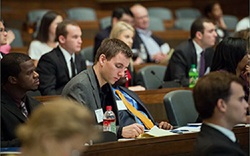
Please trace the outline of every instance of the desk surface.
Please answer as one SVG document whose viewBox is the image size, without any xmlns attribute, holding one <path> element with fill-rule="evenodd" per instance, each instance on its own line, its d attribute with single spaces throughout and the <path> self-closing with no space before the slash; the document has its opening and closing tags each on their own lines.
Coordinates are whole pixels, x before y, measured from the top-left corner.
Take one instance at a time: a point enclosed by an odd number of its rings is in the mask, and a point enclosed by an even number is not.
<svg viewBox="0 0 250 156">
<path fill-rule="evenodd" d="M 120 155 L 118 156 L 139 155 L 166 155 L 170 156 L 191 155 L 196 137 L 197 133 L 189 133 L 191 134 L 186 134 L 170 136 L 154 138 L 140 139 L 130 141 L 106 143 L 93 145 L 88 147 L 87 151 L 86 151 L 82 154 L 85 156 L 115 156 Z M 239 140 L 242 148 L 243 149 L 248 152 L 249 150 L 249 128 L 247 127 L 238 127 L 234 129 L 236 136 Z"/>
</svg>

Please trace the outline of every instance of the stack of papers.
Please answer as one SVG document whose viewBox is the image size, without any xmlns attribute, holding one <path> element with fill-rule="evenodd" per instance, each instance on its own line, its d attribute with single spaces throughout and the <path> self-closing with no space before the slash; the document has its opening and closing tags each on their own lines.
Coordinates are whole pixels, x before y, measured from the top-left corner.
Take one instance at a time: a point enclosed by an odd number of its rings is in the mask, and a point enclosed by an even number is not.
<svg viewBox="0 0 250 156">
<path fill-rule="evenodd" d="M 155 126 L 148 131 L 143 134 L 140 135 L 136 138 L 141 138 L 156 137 L 167 136 L 174 135 L 178 135 L 175 133 L 171 132 L 171 130 L 167 130 L 161 129 L 156 126 Z"/>
</svg>

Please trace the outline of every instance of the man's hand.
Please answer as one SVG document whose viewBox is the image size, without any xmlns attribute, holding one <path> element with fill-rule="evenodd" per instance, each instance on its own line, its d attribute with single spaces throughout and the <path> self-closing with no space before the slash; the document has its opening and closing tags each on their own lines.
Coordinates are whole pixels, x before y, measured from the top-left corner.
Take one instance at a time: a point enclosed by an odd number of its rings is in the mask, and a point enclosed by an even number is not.
<svg viewBox="0 0 250 156">
<path fill-rule="evenodd" d="M 167 122 L 162 121 L 162 122 L 159 123 L 159 128 L 167 130 L 169 130 L 173 129 L 173 126 Z"/>
<path fill-rule="evenodd" d="M 152 57 L 155 62 L 158 63 L 162 61 L 167 59 L 167 54 L 164 54 L 160 52 L 158 54 L 157 52 L 154 56 L 153 54 L 153 57 Z"/>
<path fill-rule="evenodd" d="M 140 134 L 144 133 L 144 127 L 141 125 L 137 123 L 131 125 L 124 127 L 123 126 L 122 133 L 122 137 L 127 138 L 135 138 L 139 136 Z"/>
</svg>

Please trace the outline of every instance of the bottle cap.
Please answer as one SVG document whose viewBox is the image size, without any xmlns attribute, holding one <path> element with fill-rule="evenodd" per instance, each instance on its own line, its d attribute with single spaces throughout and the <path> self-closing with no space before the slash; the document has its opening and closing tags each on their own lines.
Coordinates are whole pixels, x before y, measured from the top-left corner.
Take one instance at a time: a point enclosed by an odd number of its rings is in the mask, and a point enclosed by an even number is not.
<svg viewBox="0 0 250 156">
<path fill-rule="evenodd" d="M 106 106 L 106 110 L 109 111 L 113 110 L 112 109 L 112 106 Z"/>
<path fill-rule="evenodd" d="M 193 64 L 192 63 L 191 68 L 196 68 L 196 66 L 197 65 Z"/>
</svg>

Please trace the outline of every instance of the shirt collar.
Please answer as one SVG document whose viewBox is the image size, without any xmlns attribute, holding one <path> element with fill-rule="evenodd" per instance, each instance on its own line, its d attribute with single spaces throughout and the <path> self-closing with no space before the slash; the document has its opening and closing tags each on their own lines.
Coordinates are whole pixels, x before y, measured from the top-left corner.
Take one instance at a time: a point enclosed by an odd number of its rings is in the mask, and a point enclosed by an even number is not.
<svg viewBox="0 0 250 156">
<path fill-rule="evenodd" d="M 66 62 L 70 61 L 71 57 L 72 57 L 74 61 L 75 59 L 75 53 L 72 54 L 72 55 L 66 50 L 59 45 L 59 47 L 63 54 L 65 58 Z"/>
<path fill-rule="evenodd" d="M 146 30 L 138 28 L 136 28 L 137 32 L 144 35 L 149 36 L 153 35 L 152 34 L 152 31 L 150 30 Z"/>
<path fill-rule="evenodd" d="M 201 54 L 202 51 L 205 51 L 193 40 L 191 41 L 193 42 L 196 52 L 196 53 L 198 57 L 200 53 Z"/>
<path fill-rule="evenodd" d="M 221 126 L 210 123 L 205 123 L 208 125 L 216 129 L 225 135 L 231 140 L 234 142 L 236 142 L 236 138 L 233 132 L 232 131 Z"/>
</svg>

